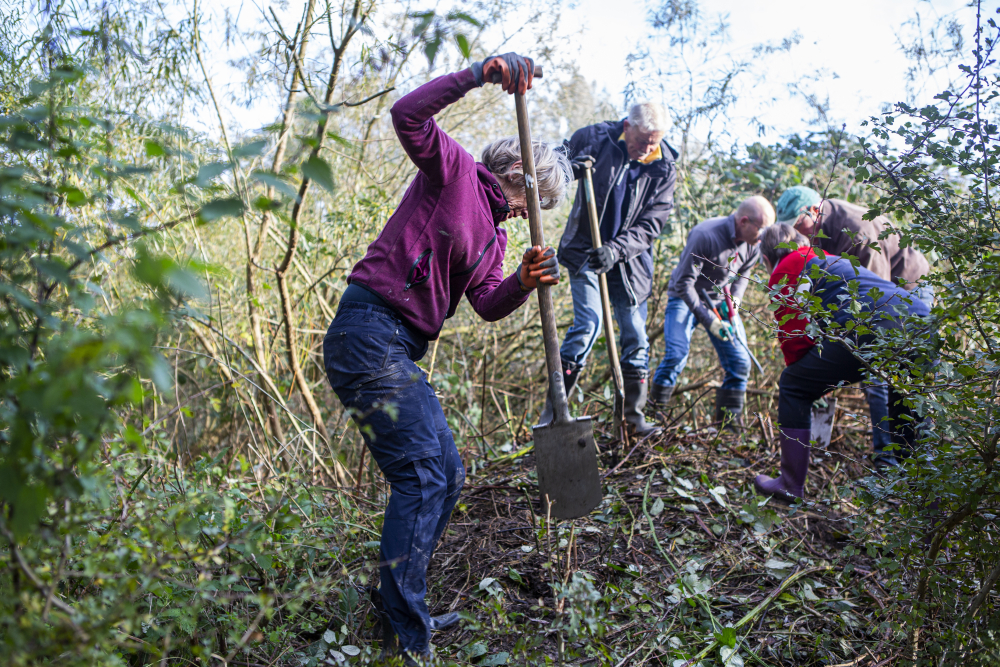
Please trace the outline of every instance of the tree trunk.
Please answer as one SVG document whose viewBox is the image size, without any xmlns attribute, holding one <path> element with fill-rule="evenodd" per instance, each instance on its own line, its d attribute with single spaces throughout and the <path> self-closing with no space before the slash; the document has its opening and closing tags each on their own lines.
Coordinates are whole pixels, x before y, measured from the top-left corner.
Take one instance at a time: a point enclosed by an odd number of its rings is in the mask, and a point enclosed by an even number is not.
<svg viewBox="0 0 1000 667">
<path fill-rule="evenodd" d="M 297 198 L 293 206 L 286 252 L 280 264 L 275 271 L 277 279 L 282 309 L 287 358 L 295 383 L 307 406 L 316 429 L 325 440 L 330 441 L 320 410 L 310 389 L 298 359 L 298 349 L 293 308 L 288 283 L 288 271 L 294 258 L 299 238 L 299 227 L 312 181 L 307 175 L 303 175 Z M 343 34 L 339 45 L 334 44 L 334 58 L 323 102 L 326 108 L 331 106 L 344 56 L 348 45 L 363 23 L 360 0 L 356 0 L 353 7 L 351 21 Z M 325 111 L 318 120 L 314 144 L 309 158 L 318 158 L 325 142 L 329 113 Z"/>
<path fill-rule="evenodd" d="M 249 228 L 245 230 L 248 256 L 246 266 L 246 281 L 247 303 L 251 335 L 255 357 L 262 372 L 267 374 L 268 370 L 260 313 L 256 301 L 255 273 L 258 266 L 272 217 L 271 212 L 265 212 L 262 217 L 256 241 L 251 248 Z M 282 167 L 287 148 L 288 140 L 294 122 L 295 112 L 296 87 L 302 74 L 298 66 L 304 60 L 314 13 L 315 0 L 309 0 L 300 32 L 301 36 L 298 47 L 298 57 L 292 61 L 292 75 L 282 120 L 281 132 L 276 147 L 271 169 L 275 173 L 279 173 Z M 272 400 L 264 401 L 273 436 L 280 441 L 285 440 L 279 417 Z M 268 199 L 273 199 L 275 195 L 274 187 L 269 187 L 267 193 Z M 273 387 L 274 383 L 267 377 L 264 382 Z"/>
</svg>

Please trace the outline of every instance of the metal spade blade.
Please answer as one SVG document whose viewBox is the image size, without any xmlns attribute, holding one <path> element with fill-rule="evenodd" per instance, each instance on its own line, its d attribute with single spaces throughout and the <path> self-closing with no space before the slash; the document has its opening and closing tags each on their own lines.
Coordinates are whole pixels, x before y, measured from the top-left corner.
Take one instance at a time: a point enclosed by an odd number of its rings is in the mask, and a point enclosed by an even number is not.
<svg viewBox="0 0 1000 667">
<path fill-rule="evenodd" d="M 598 470 L 592 423 L 588 416 L 564 423 L 538 426 L 533 428 L 534 450 L 538 477 L 539 489 L 543 504 L 543 511 L 550 511 L 545 505 L 546 499 L 551 506 L 551 516 L 562 519 L 574 518 L 586 515 L 601 503 L 602 491 Z"/>
<path fill-rule="evenodd" d="M 553 409 L 553 419 L 550 424 L 533 427 L 534 448 L 541 500 L 544 509 L 551 507 L 551 515 L 562 520 L 586 515 L 601 502 L 602 492 L 591 418 L 571 419 L 562 371 L 555 315 L 550 286 L 542 284 L 537 288 L 547 370 L 549 379 L 549 392 Z M 515 101 L 526 193 L 529 227 L 533 245 L 545 247 L 541 223 L 541 215 L 525 96 L 515 92 Z"/>
</svg>

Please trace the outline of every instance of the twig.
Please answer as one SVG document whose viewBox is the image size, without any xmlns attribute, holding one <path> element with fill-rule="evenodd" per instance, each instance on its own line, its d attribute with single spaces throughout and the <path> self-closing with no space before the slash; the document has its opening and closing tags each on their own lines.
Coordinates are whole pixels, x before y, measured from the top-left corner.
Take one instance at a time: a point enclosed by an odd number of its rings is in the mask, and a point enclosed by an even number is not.
<svg viewBox="0 0 1000 667">
<path fill-rule="evenodd" d="M 228 665 L 231 660 L 235 657 L 238 652 L 247 642 L 256 630 L 260 622 L 268 609 L 268 606 L 263 605 L 254 620 L 243 635 L 238 643 L 227 656 L 224 661 Z"/>
<path fill-rule="evenodd" d="M 733 627 L 739 629 L 752 622 L 765 611 L 768 606 L 776 599 L 793 583 L 805 576 L 820 571 L 833 570 L 831 566 L 819 566 L 799 571 L 790 575 L 759 604 L 738 621 Z M 713 640 L 709 645 L 695 656 L 682 665 L 682 667 L 690 667 L 706 656 L 719 645 L 718 640 Z"/>
<path fill-rule="evenodd" d="M 0 531 L 9 543 L 11 551 L 14 555 L 19 568 L 26 575 L 33 585 L 48 596 L 50 592 L 43 582 L 25 560 L 16 542 L 14 536 L 4 524 L 0 522 Z M 76 610 L 56 596 L 52 596 L 51 600 L 52 604 L 64 612 L 72 616 L 76 614 Z"/>
</svg>

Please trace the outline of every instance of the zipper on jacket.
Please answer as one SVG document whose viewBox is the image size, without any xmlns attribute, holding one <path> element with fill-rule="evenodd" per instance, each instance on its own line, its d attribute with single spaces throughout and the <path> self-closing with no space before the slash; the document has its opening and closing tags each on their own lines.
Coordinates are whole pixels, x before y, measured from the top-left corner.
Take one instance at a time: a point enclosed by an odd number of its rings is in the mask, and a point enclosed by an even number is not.
<svg viewBox="0 0 1000 667">
<path fill-rule="evenodd" d="M 605 199 L 598 217 L 598 224 L 599 228 L 604 215 L 608 201 L 612 192 L 617 183 L 610 188 L 606 194 Z M 622 164 L 621 169 L 617 177 L 612 179 L 612 181 L 620 181 L 623 177 L 627 170 L 625 168 L 628 163 L 628 156 L 624 154 L 624 160 Z M 621 151 L 616 142 L 615 148 Z M 613 176 L 614 172 L 612 172 Z"/>
<path fill-rule="evenodd" d="M 433 256 L 433 251 L 428 249 L 419 255 L 412 265 L 407 277 L 407 281 L 403 291 L 405 291 L 413 287 L 421 284 L 427 281 L 430 276 L 430 267 L 428 267 L 428 272 L 423 278 L 415 281 L 413 277 L 417 267 L 423 259 L 429 255 L 428 260 L 429 263 Z"/>
<path fill-rule="evenodd" d="M 627 173 L 628 155 L 624 154 L 620 171 L 615 179 L 613 179 L 614 184 L 607 193 L 605 199 L 598 221 L 599 225 L 603 217 L 610 195 Z M 622 281 L 626 287 L 633 306 L 637 306 L 639 302 L 630 283 L 625 266 L 626 261 L 620 261 L 619 265 Z M 630 202 L 630 209 L 632 208 L 633 202 Z M 621 150 L 616 143 L 615 147 Z M 623 219 L 623 228 L 626 221 Z"/>
<path fill-rule="evenodd" d="M 496 242 L 497 239 L 496 234 L 486 245 L 480 253 L 478 258 L 474 264 L 468 269 L 455 273 L 449 274 L 455 277 L 467 275 L 476 269 L 482 261 L 490 247 Z"/>
<path fill-rule="evenodd" d="M 627 287 L 632 305 L 636 306 L 639 305 L 639 301 L 634 292 L 627 274 L 624 261 L 619 262 L 623 282 Z"/>
</svg>

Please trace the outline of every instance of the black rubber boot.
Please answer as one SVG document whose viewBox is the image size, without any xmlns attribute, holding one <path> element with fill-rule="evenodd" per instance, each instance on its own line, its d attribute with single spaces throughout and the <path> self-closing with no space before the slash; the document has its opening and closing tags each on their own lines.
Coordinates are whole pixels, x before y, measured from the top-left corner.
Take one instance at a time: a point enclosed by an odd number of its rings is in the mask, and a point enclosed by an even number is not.
<svg viewBox="0 0 1000 667">
<path fill-rule="evenodd" d="M 575 386 L 580 374 L 583 369 L 582 365 L 562 359 L 561 359 L 564 381 L 568 401 L 571 397 L 571 391 Z M 546 383 L 546 401 L 538 423 L 540 425 L 545 425 L 550 423 L 553 418 L 553 409 L 551 403 L 551 399 L 548 394 L 548 386 Z"/>
<path fill-rule="evenodd" d="M 646 403 L 649 384 L 645 373 L 624 375 L 624 418 L 630 432 L 638 437 L 644 437 L 651 434 L 658 433 L 661 429 L 646 422 L 643 411 Z"/>
<path fill-rule="evenodd" d="M 456 625 L 460 620 L 459 614 L 456 611 L 444 614 L 430 617 L 430 628 L 432 632 L 442 631 Z"/>
<path fill-rule="evenodd" d="M 715 415 L 715 421 L 720 424 L 723 429 L 734 432 L 743 426 L 742 416 L 745 400 L 745 391 L 717 388 L 716 392 Z"/>
<path fill-rule="evenodd" d="M 651 406 L 660 409 L 665 409 L 671 400 L 675 387 L 674 385 L 659 385 L 654 382 L 650 382 L 649 399 Z"/>
</svg>

